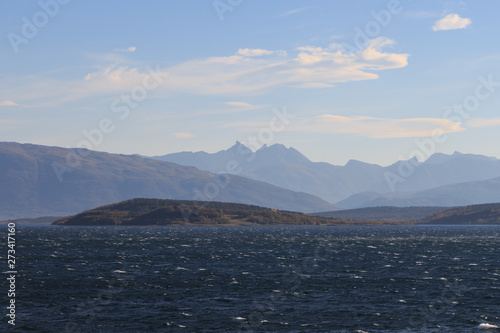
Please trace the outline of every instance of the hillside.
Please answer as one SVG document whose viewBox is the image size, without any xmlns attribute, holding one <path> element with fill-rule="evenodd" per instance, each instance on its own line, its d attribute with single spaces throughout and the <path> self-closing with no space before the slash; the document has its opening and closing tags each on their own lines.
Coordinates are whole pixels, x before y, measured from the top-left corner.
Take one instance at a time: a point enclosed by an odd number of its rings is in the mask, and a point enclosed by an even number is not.
<svg viewBox="0 0 500 333">
<path fill-rule="evenodd" d="M 136 156 L 119 155 L 79 149 L 69 149 L 28 144 L 10 143 L 0 142 L 0 220 L 46 216 L 65 216 L 103 205 L 139 197 L 169 199 L 226 201 L 258 205 L 272 208 L 308 212 L 336 209 L 332 205 L 319 198 L 309 194 L 290 191 L 276 186 L 234 175 L 216 175 L 198 169 Z M 54 165 L 66 171 L 62 175 L 55 172 Z"/>
<path fill-rule="evenodd" d="M 431 214 L 441 211 L 449 209 L 449 207 L 393 207 L 383 206 L 381 207 L 372 207 L 324 212 L 314 213 L 313 215 L 317 216 L 342 219 L 355 220 L 372 220 L 395 221 L 393 222 L 402 221 L 416 221 L 426 217 Z"/>
<path fill-rule="evenodd" d="M 356 222 L 315 216 L 294 212 L 277 210 L 250 205 L 228 203 L 149 199 L 135 199 L 100 207 L 57 220 L 52 224 L 68 226 L 111 226 L 115 225 L 130 226 L 169 225 L 340 225 L 357 224 Z M 365 221 L 364 224 L 384 224 L 383 222 Z"/>
<path fill-rule="evenodd" d="M 425 224 L 470 224 L 493 225 L 500 225 L 500 203 L 496 203 L 492 204 L 486 204 L 466 206 L 446 210 L 432 214 L 421 220 L 420 223 Z"/>
</svg>

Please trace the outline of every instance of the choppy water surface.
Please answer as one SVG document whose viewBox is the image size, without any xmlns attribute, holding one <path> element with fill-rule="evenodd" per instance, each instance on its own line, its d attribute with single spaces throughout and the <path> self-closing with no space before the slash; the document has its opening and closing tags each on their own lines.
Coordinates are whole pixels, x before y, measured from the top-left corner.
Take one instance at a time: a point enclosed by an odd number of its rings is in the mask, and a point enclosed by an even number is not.
<svg viewBox="0 0 500 333">
<path fill-rule="evenodd" d="M 49 332 L 373 332 L 475 332 L 489 325 L 500 325 L 500 227 L 405 227 L 150 227 L 146 228 L 19 226 L 17 238 L 18 280 L 16 331 Z"/>
</svg>

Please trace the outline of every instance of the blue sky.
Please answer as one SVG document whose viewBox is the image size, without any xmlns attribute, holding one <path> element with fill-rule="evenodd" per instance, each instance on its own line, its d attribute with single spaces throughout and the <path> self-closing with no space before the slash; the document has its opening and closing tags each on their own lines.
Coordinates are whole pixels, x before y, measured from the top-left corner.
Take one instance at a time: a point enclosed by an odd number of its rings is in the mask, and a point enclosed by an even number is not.
<svg viewBox="0 0 500 333">
<path fill-rule="evenodd" d="M 216 151 L 230 147 L 238 140 L 254 148 L 264 144 L 280 143 L 294 147 L 313 160 L 341 164 L 353 159 L 384 165 L 415 156 L 423 160 L 434 152 L 452 153 L 456 151 L 500 157 L 499 139 L 500 119 L 500 48 L 498 41 L 500 3 L 493 1 L 293 1 L 237 0 L 179 1 L 97 1 L 55 0 L 25 1 L 3 0 L 0 4 L 0 140 L 68 147 L 83 147 L 115 153 L 157 155 L 181 151 Z"/>
</svg>

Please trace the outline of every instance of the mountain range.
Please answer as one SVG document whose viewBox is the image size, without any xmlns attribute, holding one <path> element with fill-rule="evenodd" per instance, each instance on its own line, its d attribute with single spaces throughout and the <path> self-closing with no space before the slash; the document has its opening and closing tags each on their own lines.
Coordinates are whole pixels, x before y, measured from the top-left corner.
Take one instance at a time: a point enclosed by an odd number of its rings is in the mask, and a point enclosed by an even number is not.
<svg viewBox="0 0 500 333">
<path fill-rule="evenodd" d="M 215 173 L 227 171 L 227 164 L 235 163 L 239 166 L 238 175 L 265 182 L 294 191 L 301 191 L 315 195 L 342 208 L 355 208 L 375 206 L 456 206 L 491 202 L 500 199 L 500 159 L 481 155 L 456 153 L 449 155 L 439 153 L 433 154 L 424 162 L 418 162 L 415 158 L 407 161 L 400 161 L 388 166 L 383 166 L 352 160 L 342 167 L 323 162 L 313 162 L 295 149 L 279 144 L 264 146 L 254 152 L 239 142 L 230 148 L 216 153 L 196 152 L 183 152 L 153 157 L 155 159 L 194 167 Z"/>
<path fill-rule="evenodd" d="M 212 154 L 204 152 L 184 152 L 154 157 L 112 154 L 82 149 L 72 149 L 26 144 L 0 142 L 0 219 L 27 218 L 45 216 L 65 216 L 104 205 L 135 198 L 148 198 L 231 202 L 299 212 L 319 212 L 366 207 L 389 206 L 401 207 L 416 206 L 433 206 L 452 207 L 500 201 L 500 163 L 498 159 L 480 155 L 455 153 L 451 155 L 435 154 L 423 163 L 413 160 L 396 162 L 388 167 L 352 160 L 342 167 L 322 162 L 313 162 L 295 149 L 278 144 L 262 147 L 255 152 L 238 142 L 231 148 Z M 388 174 L 398 181 L 390 183 Z"/>
<path fill-rule="evenodd" d="M 412 192 L 398 192 L 383 194 L 372 192 L 365 192 L 357 194 L 337 203 L 336 206 L 347 208 L 374 207 L 383 206 L 405 207 L 412 206 L 437 206 L 450 207 L 489 203 L 492 202 L 500 202 L 500 177 L 483 181 L 465 182 L 433 188 L 425 190 Z"/>
<path fill-rule="evenodd" d="M 323 211 L 335 209 L 330 203 L 310 194 L 291 191 L 267 183 L 233 175 L 222 174 L 218 175 L 192 167 L 135 156 L 112 154 L 81 149 L 70 149 L 27 144 L 0 142 L 0 219 L 26 218 L 44 216 L 65 216 L 100 206 L 134 198 L 148 198 L 222 201 L 257 205 L 278 209 L 306 212 Z"/>
</svg>

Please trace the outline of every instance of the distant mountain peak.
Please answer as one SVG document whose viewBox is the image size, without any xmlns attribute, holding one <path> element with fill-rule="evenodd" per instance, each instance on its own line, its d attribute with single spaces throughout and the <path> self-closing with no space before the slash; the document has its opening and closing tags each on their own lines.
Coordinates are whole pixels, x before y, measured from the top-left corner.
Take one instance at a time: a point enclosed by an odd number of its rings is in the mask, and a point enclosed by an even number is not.
<svg viewBox="0 0 500 333">
<path fill-rule="evenodd" d="M 248 147 L 241 143 L 241 142 L 237 140 L 235 144 L 227 150 L 230 151 L 231 151 L 239 149 L 249 149 Z"/>
<path fill-rule="evenodd" d="M 438 164 L 448 162 L 455 159 L 460 158 L 476 156 L 471 154 L 466 154 L 456 151 L 451 154 L 439 153 L 435 153 L 428 158 L 424 163 L 429 164 Z M 481 155 L 477 155 L 482 158 L 485 157 Z"/>
</svg>

